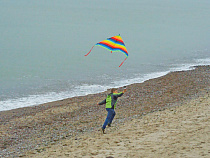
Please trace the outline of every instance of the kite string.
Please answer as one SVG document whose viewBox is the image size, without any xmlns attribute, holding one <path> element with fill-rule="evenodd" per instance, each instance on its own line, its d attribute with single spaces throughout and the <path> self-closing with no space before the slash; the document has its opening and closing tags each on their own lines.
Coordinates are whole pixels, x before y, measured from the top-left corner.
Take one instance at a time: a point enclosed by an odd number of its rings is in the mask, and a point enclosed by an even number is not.
<svg viewBox="0 0 210 158">
<path fill-rule="evenodd" d="M 118 66 L 121 67 L 123 63 L 124 63 L 127 58 L 125 58 L 123 62 Z"/>
<path fill-rule="evenodd" d="M 89 55 L 89 54 L 92 50 L 95 45 L 91 48 L 91 49 L 85 56 Z"/>
</svg>

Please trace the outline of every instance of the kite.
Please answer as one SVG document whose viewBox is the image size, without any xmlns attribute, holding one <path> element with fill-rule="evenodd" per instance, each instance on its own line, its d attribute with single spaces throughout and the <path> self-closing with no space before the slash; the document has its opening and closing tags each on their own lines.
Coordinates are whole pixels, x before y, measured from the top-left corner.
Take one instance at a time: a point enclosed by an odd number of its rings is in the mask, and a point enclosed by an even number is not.
<svg viewBox="0 0 210 158">
<path fill-rule="evenodd" d="M 128 53 L 124 43 L 120 35 L 118 35 L 107 39 L 108 40 L 104 40 L 94 45 L 91 49 L 85 56 L 87 56 L 92 50 L 94 46 L 100 46 L 107 49 L 108 50 L 112 52 L 110 53 L 114 52 L 119 51 L 123 53 L 126 57 L 124 60 L 119 66 L 120 67 L 128 57 Z"/>
</svg>

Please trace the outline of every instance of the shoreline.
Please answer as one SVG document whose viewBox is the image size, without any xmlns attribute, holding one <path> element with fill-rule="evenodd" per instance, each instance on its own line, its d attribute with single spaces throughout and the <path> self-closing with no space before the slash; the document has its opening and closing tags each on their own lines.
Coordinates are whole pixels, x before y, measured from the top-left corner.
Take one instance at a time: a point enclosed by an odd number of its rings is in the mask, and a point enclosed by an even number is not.
<svg viewBox="0 0 210 158">
<path fill-rule="evenodd" d="M 0 126 L 2 130 L 0 134 L 0 147 L 2 151 L 0 155 L 6 157 L 22 155 L 29 150 L 34 150 L 38 153 L 41 152 L 40 147 L 56 144 L 65 139 L 76 138 L 84 134 L 99 130 L 106 116 L 106 113 L 104 107 L 95 105 L 96 103 L 105 98 L 108 91 L 105 92 L 70 98 L 30 107 L 27 107 L 0 112 Z M 128 90 L 124 96 L 119 99 L 117 108 L 116 110 L 117 116 L 114 122 L 115 126 L 120 125 L 133 118 L 145 115 L 155 111 L 160 111 L 173 106 L 179 106 L 194 98 L 204 95 L 204 93 L 209 92 L 210 80 L 209 82 L 210 66 L 197 66 L 194 70 L 172 72 L 160 77 L 148 80 L 142 83 L 137 83 L 126 86 Z"/>
<path fill-rule="evenodd" d="M 104 92 L 108 90 L 103 89 L 92 92 L 88 92 L 88 94 L 83 94 L 83 92 L 77 94 L 79 95 L 76 96 L 72 94 L 76 93 L 78 93 L 74 91 L 72 92 L 67 92 L 67 91 L 55 93 L 56 92 L 50 92 L 48 93 L 51 97 L 45 100 L 44 98 L 49 95 L 46 94 L 40 95 L 39 94 L 35 95 L 31 95 L 20 98 L 12 99 L 1 101 L 0 102 L 0 107 L 1 105 L 4 107 L 5 105 L 5 103 L 8 107 L 8 108 L 2 108 L 0 112 L 3 111 L 7 111 L 21 108 L 28 107 L 37 106 L 52 102 L 63 100 L 76 97 L 84 96 L 92 94 L 96 94 Z M 206 58 L 201 60 L 202 62 L 195 64 L 196 63 L 189 64 L 179 65 L 181 66 L 169 68 L 169 70 L 153 72 L 144 74 L 142 77 L 133 78 L 127 79 L 131 81 L 124 80 L 120 80 L 117 82 L 123 82 L 123 84 L 117 84 L 113 83 L 110 85 L 106 85 L 104 86 L 108 88 L 106 89 L 110 89 L 114 87 L 117 88 L 133 84 L 138 83 L 142 83 L 148 80 L 164 76 L 172 72 L 186 71 L 191 70 L 198 66 L 205 66 L 205 63 L 207 63 L 206 59 L 208 60 L 210 58 Z M 17 104 L 15 108 L 11 108 L 10 102 L 13 102 L 13 107 L 15 103 Z M 85 88 L 91 89 L 91 86 L 95 86 L 93 85 L 87 85 L 87 87 Z M 42 98 L 42 100 L 44 99 L 45 101 L 38 101 L 39 99 L 37 98 Z M 52 99 L 52 95 L 53 97 L 54 95 L 56 99 Z M 28 99 L 31 100 L 32 98 L 32 101 L 27 101 Z M 34 104 L 30 103 L 33 102 L 34 102 Z"/>
</svg>

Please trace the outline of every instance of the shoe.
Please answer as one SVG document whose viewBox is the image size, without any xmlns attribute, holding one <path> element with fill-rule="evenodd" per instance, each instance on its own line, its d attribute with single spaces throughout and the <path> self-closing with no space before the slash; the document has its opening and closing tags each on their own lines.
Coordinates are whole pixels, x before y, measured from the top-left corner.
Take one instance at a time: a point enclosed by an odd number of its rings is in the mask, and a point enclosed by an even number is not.
<svg viewBox="0 0 210 158">
<path fill-rule="evenodd" d="M 108 127 L 111 127 L 111 125 L 112 124 L 108 123 Z"/>
<path fill-rule="evenodd" d="M 102 134 L 105 134 L 105 130 L 102 126 L 101 131 L 102 129 Z"/>
</svg>

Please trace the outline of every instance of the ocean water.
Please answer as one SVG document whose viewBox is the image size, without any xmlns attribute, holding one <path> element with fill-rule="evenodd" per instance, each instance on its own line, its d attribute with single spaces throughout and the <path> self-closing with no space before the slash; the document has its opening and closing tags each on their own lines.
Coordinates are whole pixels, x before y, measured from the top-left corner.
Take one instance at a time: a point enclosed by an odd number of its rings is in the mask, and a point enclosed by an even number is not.
<svg viewBox="0 0 210 158">
<path fill-rule="evenodd" d="M 76 96 L 80 96 L 104 91 L 113 87 L 118 87 L 135 83 L 140 83 L 146 80 L 164 75 L 172 71 L 188 70 L 197 65 L 210 65 L 210 0 L 178 0 L 174 1 L 166 0 L 105 0 L 48 0 L 44 1 L 26 0 L 0 0 L 0 7 L 0 111 L 35 105 Z M 119 34 L 120 34 L 127 48 L 129 56 L 125 62 L 120 68 L 118 67 L 125 57 L 122 53 L 118 52 L 111 53 L 105 49 L 96 46 L 87 57 L 83 57 L 91 48 L 96 43 Z"/>
</svg>

